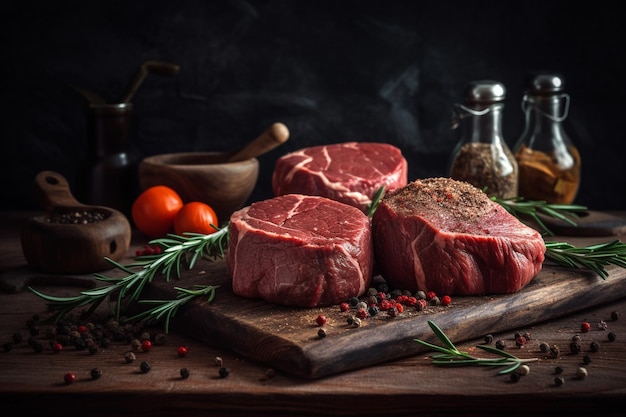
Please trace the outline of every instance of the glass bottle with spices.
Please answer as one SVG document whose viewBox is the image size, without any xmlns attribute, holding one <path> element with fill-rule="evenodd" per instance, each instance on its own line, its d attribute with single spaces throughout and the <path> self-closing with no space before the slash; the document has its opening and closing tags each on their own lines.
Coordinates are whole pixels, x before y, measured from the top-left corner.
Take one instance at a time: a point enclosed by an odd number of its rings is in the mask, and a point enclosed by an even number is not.
<svg viewBox="0 0 626 417">
<path fill-rule="evenodd" d="M 573 202 L 577 194 L 580 182 L 581 159 L 578 151 L 564 130 L 563 123 L 568 114 L 569 104 L 569 95 L 564 92 L 564 80 L 560 74 L 553 72 L 531 73 L 526 81 L 525 94 L 521 104 L 525 115 L 525 129 L 514 148 L 520 172 L 519 195 L 529 200 L 540 200 L 555 204 L 569 204 Z"/>
<path fill-rule="evenodd" d="M 498 81 L 483 80 L 469 82 L 464 91 L 464 104 L 455 104 L 453 118 L 453 129 L 460 128 L 460 139 L 452 154 L 449 166 L 450 178 L 465 181 L 483 190 L 489 195 L 504 199 L 515 198 L 518 194 L 518 164 L 513 154 L 503 138 L 502 129 L 502 118 L 506 91 L 504 85 Z"/>
</svg>

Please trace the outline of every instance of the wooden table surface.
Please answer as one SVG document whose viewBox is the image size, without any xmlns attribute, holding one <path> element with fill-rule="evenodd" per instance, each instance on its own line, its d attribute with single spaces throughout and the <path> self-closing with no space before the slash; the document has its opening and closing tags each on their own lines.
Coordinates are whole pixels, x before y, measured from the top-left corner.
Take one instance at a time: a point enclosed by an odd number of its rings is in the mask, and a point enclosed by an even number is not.
<svg viewBox="0 0 626 417">
<path fill-rule="evenodd" d="M 498 375 L 500 368 L 480 367 L 438 367 L 432 364 L 428 353 L 315 380 L 305 380 L 280 372 L 216 346 L 211 346 L 172 331 L 167 336 L 163 344 L 155 345 L 147 352 L 137 351 L 135 362 L 127 363 L 124 356 L 133 349 L 128 341 L 114 342 L 107 348 L 92 352 L 67 347 L 55 353 L 48 343 L 40 353 L 28 344 L 28 321 L 37 316 L 46 317 L 46 303 L 28 291 L 11 292 L 3 291 L 0 295 L 0 340 L 4 346 L 18 331 L 25 339 L 0 353 L 0 403 L 16 412 L 38 412 L 42 415 L 77 415 L 100 416 L 120 415 L 147 416 L 241 415 L 312 416 L 453 415 L 457 416 L 488 415 L 621 415 L 626 397 L 626 294 L 616 301 L 518 330 L 532 335 L 527 344 L 520 348 L 514 347 L 514 332 L 494 334 L 494 340 L 505 340 L 512 354 L 524 358 L 539 358 L 530 364 L 530 373 L 513 382 L 509 375 Z M 21 251 L 20 228 L 28 213 L 1 213 L 0 218 L 0 272 L 5 276 L 28 266 Z M 76 287 L 38 284 L 38 288 L 50 294 L 76 295 Z M 482 338 L 457 344 L 460 349 L 481 356 L 481 351 L 474 346 L 484 343 Z M 561 353 L 556 359 L 540 351 L 541 342 L 559 346 Z M 581 336 L 581 353 L 570 353 L 569 345 L 576 334 Z M 216 363 L 218 356 L 231 372 L 226 378 L 220 377 Z M 136 236 L 130 249 L 131 254 L 146 242 Z M 563 385 L 558 386 L 554 383 L 557 367 L 562 368 Z M 39 338 L 45 341 L 45 334 L 51 326 L 41 322 Z M 140 372 L 140 364 L 143 360 L 152 364 L 149 373 Z M 103 375 L 96 380 L 89 377 L 92 368 L 99 368 Z M 76 382 L 65 385 L 64 374 L 75 373 Z M 585 367 L 589 375 L 583 379 L 576 377 L 579 367 Z M 585 334 L 580 332 L 582 322 L 591 323 L 591 330 Z M 178 346 L 187 346 L 188 354 L 181 358 L 177 353 Z M 191 375 L 184 380 L 180 375 L 181 368 L 187 368 Z M 593 353 L 589 346 L 594 340 L 600 348 Z M 623 316 L 618 321 L 611 318 L 615 311 Z M 609 341 L 609 332 L 616 336 L 616 341 Z M 604 330 L 598 325 L 603 322 L 608 326 Z M 584 364 L 585 355 L 591 360 Z"/>
</svg>

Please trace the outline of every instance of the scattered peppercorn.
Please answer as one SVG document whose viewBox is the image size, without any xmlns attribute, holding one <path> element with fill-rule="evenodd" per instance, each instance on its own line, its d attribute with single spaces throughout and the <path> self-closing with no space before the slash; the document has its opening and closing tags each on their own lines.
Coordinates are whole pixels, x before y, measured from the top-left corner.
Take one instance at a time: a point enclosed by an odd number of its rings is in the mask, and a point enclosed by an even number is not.
<svg viewBox="0 0 626 417">
<path fill-rule="evenodd" d="M 136 359 L 136 355 L 132 352 L 127 352 L 125 355 L 125 359 L 126 363 L 131 363 L 135 361 Z"/>
<path fill-rule="evenodd" d="M 23 335 L 19 332 L 15 332 L 12 337 L 12 339 L 13 343 L 18 344 L 22 342 L 23 340 Z"/>
<path fill-rule="evenodd" d="M 557 376 L 554 378 L 554 382 L 556 386 L 561 386 L 563 385 L 565 381 L 563 377 L 561 376 Z"/>
<path fill-rule="evenodd" d="M 222 378 L 226 378 L 230 373 L 230 369 L 226 367 L 220 367 L 219 372 L 218 372 L 220 377 Z"/>
<path fill-rule="evenodd" d="M 587 377 L 588 373 L 588 371 L 583 367 L 579 367 L 577 371 L 576 375 L 578 379 L 583 379 Z"/>
<path fill-rule="evenodd" d="M 350 305 L 346 302 L 342 302 L 340 305 L 340 310 L 341 312 L 345 312 L 349 310 L 350 309 Z"/>
<path fill-rule="evenodd" d="M 572 337 L 572 341 L 576 342 L 580 342 L 581 340 L 581 338 L 579 334 L 577 334 Z"/>
<path fill-rule="evenodd" d="M 556 358 L 559 356 L 560 352 L 560 350 L 558 346 L 556 345 L 552 345 L 549 350 L 550 351 L 550 355 L 554 358 Z"/>
<path fill-rule="evenodd" d="M 597 352 L 599 349 L 599 344 L 596 342 L 594 341 L 590 343 L 590 350 L 593 352 Z"/>
<path fill-rule="evenodd" d="M 177 355 L 180 357 L 184 357 L 186 356 L 188 352 L 188 348 L 185 346 L 182 345 L 177 348 Z"/>
<path fill-rule="evenodd" d="M 493 335 L 489 334 L 488 334 L 484 336 L 484 343 L 487 344 L 491 344 L 493 341 Z"/>
<path fill-rule="evenodd" d="M 71 384 L 75 381 L 76 377 L 77 376 L 73 373 L 66 373 L 64 376 L 64 381 L 66 385 L 70 385 Z"/>
<path fill-rule="evenodd" d="M 611 318 L 613 321 L 617 321 L 620 317 L 621 315 L 618 311 L 615 311 L 611 312 Z"/>
<path fill-rule="evenodd" d="M 51 344 L 51 349 L 52 347 L 53 352 L 58 353 L 59 353 L 63 350 L 63 346 L 61 343 L 55 342 Z"/>
<path fill-rule="evenodd" d="M 441 303 L 443 306 L 447 306 L 451 304 L 452 300 L 450 296 L 446 295 L 445 295 L 441 297 Z"/>
<path fill-rule="evenodd" d="M 517 373 L 522 376 L 528 375 L 530 371 L 530 367 L 529 366 L 524 364 L 519 367 L 516 372 Z"/>
<path fill-rule="evenodd" d="M 549 345 L 547 343 L 543 342 L 541 344 L 540 342 L 539 348 L 542 353 L 547 353 L 549 350 Z"/>
<path fill-rule="evenodd" d="M 601 320 L 602 321 L 598 322 L 597 326 L 599 330 L 606 330 L 608 327 L 607 323 L 605 321 Z"/>
<path fill-rule="evenodd" d="M 90 372 L 90 375 L 91 379 L 95 379 L 94 380 L 99 378 L 102 376 L 102 372 L 100 368 L 92 368 Z"/>
<path fill-rule="evenodd" d="M 319 314 L 316 319 L 316 324 L 317 322 L 318 326 L 324 326 L 322 325 L 326 324 L 327 320 L 326 316 L 322 314 Z"/>
<path fill-rule="evenodd" d="M 495 345 L 497 349 L 503 350 L 505 347 L 505 342 L 502 340 L 497 340 Z"/>
<path fill-rule="evenodd" d="M 587 322 L 583 322 L 581 325 L 581 332 L 585 333 L 586 332 L 590 331 L 591 327 L 591 325 Z"/>
<path fill-rule="evenodd" d="M 585 355 L 583 358 L 583 362 L 585 365 L 589 365 L 587 364 L 591 363 L 591 359 L 589 355 Z"/>
<path fill-rule="evenodd" d="M 581 347 L 579 342 L 575 341 L 572 341 L 570 344 L 570 350 L 571 352 L 576 354 L 580 352 L 581 351 Z"/>
<path fill-rule="evenodd" d="M 135 339 L 131 340 L 131 347 L 133 351 L 138 352 L 140 349 L 141 351 L 142 343 L 142 342 L 138 339 Z"/>
<path fill-rule="evenodd" d="M 148 352 L 152 347 L 152 343 L 151 341 L 146 339 L 141 342 L 141 350 L 144 352 Z"/>
<path fill-rule="evenodd" d="M 514 372 L 510 374 L 510 380 L 513 382 L 518 382 L 520 380 L 521 376 L 520 374 Z"/>
<path fill-rule="evenodd" d="M 325 338 L 327 334 L 325 329 L 324 328 L 320 328 L 318 331 L 318 337 L 321 338 Z"/>
<path fill-rule="evenodd" d="M 614 342 L 616 339 L 616 334 L 613 332 L 609 332 L 608 335 L 608 339 L 610 342 Z"/>
<path fill-rule="evenodd" d="M 188 368 L 181 368 L 180 371 L 180 375 L 182 379 L 186 379 L 190 376 L 190 372 L 189 372 Z"/>
<path fill-rule="evenodd" d="M 218 356 L 214 358 L 214 364 L 218 366 L 222 366 L 223 362 L 223 359 L 220 357 Z"/>
<path fill-rule="evenodd" d="M 142 361 L 140 365 L 140 369 L 142 373 L 148 373 L 151 369 L 151 365 L 149 362 L 145 361 Z"/>
<path fill-rule="evenodd" d="M 526 344 L 526 339 L 525 337 L 520 335 L 521 336 L 516 337 L 516 345 L 519 349 L 520 348 Z"/>
<path fill-rule="evenodd" d="M 556 366 L 555 369 L 555 374 L 559 374 L 563 373 L 563 368 L 560 366 Z"/>
</svg>

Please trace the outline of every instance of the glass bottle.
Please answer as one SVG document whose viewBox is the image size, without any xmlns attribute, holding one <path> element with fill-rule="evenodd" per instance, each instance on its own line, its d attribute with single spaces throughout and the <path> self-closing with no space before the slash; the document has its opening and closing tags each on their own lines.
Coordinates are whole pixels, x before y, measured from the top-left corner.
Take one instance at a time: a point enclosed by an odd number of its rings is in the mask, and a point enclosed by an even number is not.
<svg viewBox="0 0 626 417">
<path fill-rule="evenodd" d="M 575 199 L 580 183 L 581 159 L 578 151 L 564 130 L 563 123 L 568 114 L 569 104 L 569 95 L 564 92 L 564 80 L 560 74 L 552 72 L 531 73 L 526 82 L 525 94 L 521 105 L 525 115 L 525 129 L 514 148 L 520 171 L 519 195 L 528 200 L 539 200 L 557 204 L 571 204 Z"/>
<path fill-rule="evenodd" d="M 469 82 L 464 91 L 464 104 L 455 104 L 454 111 L 453 128 L 460 128 L 460 138 L 452 154 L 449 166 L 450 177 L 457 180 L 463 180 L 483 190 L 489 195 L 503 199 L 516 198 L 518 191 L 518 166 L 513 154 L 503 138 L 502 129 L 502 118 L 506 91 L 504 85 L 498 81 L 483 80 Z"/>
</svg>

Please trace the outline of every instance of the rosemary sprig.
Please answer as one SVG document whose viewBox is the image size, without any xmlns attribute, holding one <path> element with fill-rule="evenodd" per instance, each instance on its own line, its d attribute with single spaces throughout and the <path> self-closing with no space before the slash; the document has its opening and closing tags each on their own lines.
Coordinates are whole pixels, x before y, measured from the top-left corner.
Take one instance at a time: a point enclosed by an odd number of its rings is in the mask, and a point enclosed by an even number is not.
<svg viewBox="0 0 626 417">
<path fill-rule="evenodd" d="M 608 278 L 608 273 L 603 266 L 612 264 L 626 269 L 626 244 L 617 239 L 613 241 L 582 247 L 577 247 L 568 243 L 545 241 L 546 248 L 545 257 L 565 267 L 584 269 L 588 269 L 595 272 L 604 279 Z"/>
<path fill-rule="evenodd" d="M 418 339 L 413 339 L 422 345 L 440 353 L 432 356 L 432 364 L 440 366 L 497 366 L 495 367 L 507 366 L 507 368 L 500 370 L 498 374 L 505 374 L 513 372 L 523 364 L 528 362 L 537 361 L 537 358 L 526 359 L 522 359 L 502 350 L 486 345 L 478 345 L 477 347 L 491 353 L 501 356 L 501 358 L 494 359 L 486 358 L 477 358 L 465 352 L 459 351 L 444 332 L 432 321 L 427 321 L 430 327 L 440 340 L 444 346 L 440 346 Z"/>
<path fill-rule="evenodd" d="M 145 319 L 151 323 L 157 322 L 163 319 L 165 320 L 164 329 L 165 327 L 165 333 L 169 333 L 169 324 L 172 317 L 174 317 L 180 307 L 192 300 L 199 297 L 208 295 L 208 302 L 212 302 L 215 296 L 215 291 L 220 286 L 212 286 L 196 285 L 194 290 L 178 287 L 174 287 L 178 292 L 177 298 L 172 300 L 141 300 L 137 302 L 140 304 L 156 304 L 156 306 L 129 318 L 129 321 Z"/>
<path fill-rule="evenodd" d="M 102 274 L 93 274 L 97 280 L 107 283 L 107 285 L 80 292 L 78 296 L 66 297 L 60 297 L 48 295 L 29 287 L 30 291 L 48 302 L 49 310 L 56 312 L 54 316 L 56 322 L 76 308 L 89 305 L 89 309 L 85 312 L 85 316 L 90 316 L 102 302 L 107 301 L 112 312 L 118 321 L 123 311 L 138 300 L 146 285 L 156 277 L 162 275 L 168 283 L 173 274 L 180 279 L 183 264 L 187 265 L 188 269 L 193 269 L 197 261 L 202 257 L 216 258 L 223 257 L 229 239 L 228 224 L 211 234 L 185 234 L 185 236 L 169 235 L 165 238 L 150 240 L 149 245 L 158 245 L 163 248 L 163 252 L 155 255 L 139 256 L 131 264 L 123 265 L 108 258 L 107 259 L 115 268 L 128 274 L 124 277 L 109 277 Z"/>
<path fill-rule="evenodd" d="M 385 186 L 381 186 L 376 192 L 373 197 L 370 205 L 367 211 L 367 216 L 371 218 L 376 210 L 380 202 L 384 196 L 385 190 Z"/>
<path fill-rule="evenodd" d="M 553 236 L 554 234 L 546 225 L 539 216 L 541 214 L 557 219 L 561 220 L 573 226 L 577 226 L 575 220 L 579 218 L 578 214 L 587 210 L 587 207 L 581 205 L 548 203 L 544 201 L 525 200 L 524 198 L 520 197 L 509 199 L 502 199 L 492 195 L 491 199 L 499 204 L 510 213 L 519 219 L 521 219 L 525 216 L 529 217 L 535 221 L 545 234 Z"/>
</svg>

